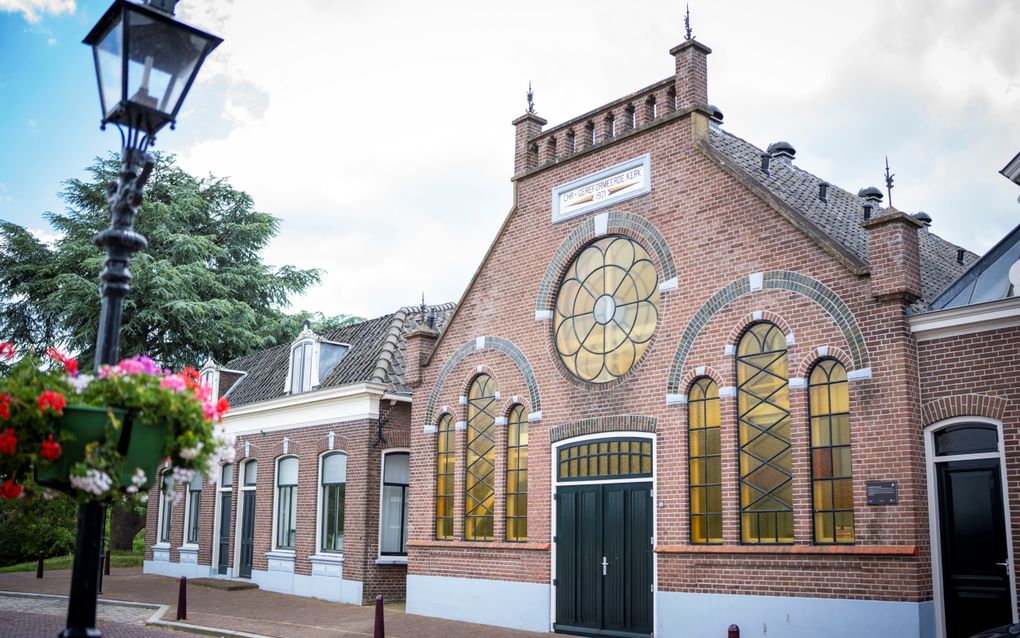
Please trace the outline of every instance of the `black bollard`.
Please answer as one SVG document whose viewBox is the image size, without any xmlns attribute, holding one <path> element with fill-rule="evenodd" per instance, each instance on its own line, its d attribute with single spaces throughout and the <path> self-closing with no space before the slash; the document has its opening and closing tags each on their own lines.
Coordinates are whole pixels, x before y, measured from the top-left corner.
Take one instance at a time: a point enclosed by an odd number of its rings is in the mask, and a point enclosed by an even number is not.
<svg viewBox="0 0 1020 638">
<path fill-rule="evenodd" d="M 42 579 L 44 572 L 44 554 L 41 550 L 38 554 L 38 558 L 36 574 L 36 579 Z"/>
<path fill-rule="evenodd" d="M 180 580 L 176 619 L 179 620 L 186 620 L 187 616 L 187 595 L 186 591 L 187 585 L 187 576 L 181 576 Z"/>
<path fill-rule="evenodd" d="M 105 555 L 104 570 L 104 575 L 109 577 L 111 568 L 111 552 L 108 548 Z"/>
<path fill-rule="evenodd" d="M 731 624 L 728 629 L 727 638 L 740 638 L 740 632 L 739 627 L 735 624 Z"/>
<path fill-rule="evenodd" d="M 383 597 L 381 594 L 376 596 L 375 615 L 375 620 L 373 638 L 385 638 L 383 610 Z"/>
</svg>

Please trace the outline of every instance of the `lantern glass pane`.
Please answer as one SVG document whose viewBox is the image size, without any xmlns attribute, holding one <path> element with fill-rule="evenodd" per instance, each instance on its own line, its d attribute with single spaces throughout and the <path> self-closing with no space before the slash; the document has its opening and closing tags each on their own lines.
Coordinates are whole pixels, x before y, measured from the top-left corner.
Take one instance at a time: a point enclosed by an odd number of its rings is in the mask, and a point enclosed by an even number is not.
<svg viewBox="0 0 1020 638">
<path fill-rule="evenodd" d="M 123 78 L 122 73 L 123 27 L 120 21 L 114 23 L 110 29 L 99 41 L 94 47 L 94 52 L 102 103 L 104 117 L 108 117 L 117 107 L 121 100 L 122 82 Z"/>
<path fill-rule="evenodd" d="M 157 110 L 168 116 L 174 116 L 189 80 L 196 71 L 208 44 L 206 39 L 184 30 L 174 22 L 158 20 L 136 11 L 129 10 L 128 65 L 128 99 L 137 104 Z"/>
</svg>

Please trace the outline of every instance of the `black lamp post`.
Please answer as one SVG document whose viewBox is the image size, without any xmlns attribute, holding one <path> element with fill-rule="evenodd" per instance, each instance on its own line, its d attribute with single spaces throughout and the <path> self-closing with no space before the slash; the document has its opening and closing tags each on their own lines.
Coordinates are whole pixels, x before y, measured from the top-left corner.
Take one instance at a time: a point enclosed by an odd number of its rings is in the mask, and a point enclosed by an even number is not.
<svg viewBox="0 0 1020 638">
<path fill-rule="evenodd" d="M 96 368 L 116 362 L 124 297 L 130 289 L 131 276 L 128 267 L 132 255 L 148 246 L 144 237 L 133 230 L 134 217 L 143 197 L 144 187 L 154 163 L 147 150 L 154 143 L 156 133 L 168 123 L 173 128 L 178 112 L 204 60 L 222 39 L 181 23 L 173 17 L 176 0 L 145 0 L 145 4 L 115 0 L 83 41 L 92 47 L 102 110 L 102 127 L 112 123 L 122 133 L 121 169 L 118 181 L 109 185 L 107 191 L 112 226 L 96 236 L 94 242 L 108 253 L 100 278 L 102 301 L 95 360 Z M 80 507 L 66 629 L 60 633 L 61 638 L 102 637 L 95 625 L 97 591 L 100 563 L 100 549 L 105 517 L 105 506 L 91 502 Z"/>
</svg>

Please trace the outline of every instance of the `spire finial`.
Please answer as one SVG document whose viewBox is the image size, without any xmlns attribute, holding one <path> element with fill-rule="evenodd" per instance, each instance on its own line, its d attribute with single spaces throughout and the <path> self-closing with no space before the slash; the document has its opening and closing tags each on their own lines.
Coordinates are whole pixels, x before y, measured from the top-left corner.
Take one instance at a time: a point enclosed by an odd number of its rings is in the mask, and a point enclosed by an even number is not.
<svg viewBox="0 0 1020 638">
<path fill-rule="evenodd" d="M 426 311 L 427 307 L 425 303 L 425 297 L 424 292 L 422 292 L 421 303 L 419 307 L 420 320 L 419 323 L 424 325 L 426 318 Z"/>
<path fill-rule="evenodd" d="M 684 23 L 686 35 L 686 40 L 690 41 L 694 39 L 694 37 L 690 23 L 690 19 L 689 2 L 686 6 L 686 10 L 685 14 Z"/>
<path fill-rule="evenodd" d="M 893 205 L 891 192 L 893 188 L 893 179 L 895 175 L 890 173 L 890 169 L 888 159 L 888 155 L 885 158 L 885 180 L 887 188 L 888 200 L 888 206 L 891 208 Z"/>
<path fill-rule="evenodd" d="M 535 113 L 534 96 L 531 83 L 529 80 L 529 85 L 527 93 L 527 113 Z"/>
</svg>

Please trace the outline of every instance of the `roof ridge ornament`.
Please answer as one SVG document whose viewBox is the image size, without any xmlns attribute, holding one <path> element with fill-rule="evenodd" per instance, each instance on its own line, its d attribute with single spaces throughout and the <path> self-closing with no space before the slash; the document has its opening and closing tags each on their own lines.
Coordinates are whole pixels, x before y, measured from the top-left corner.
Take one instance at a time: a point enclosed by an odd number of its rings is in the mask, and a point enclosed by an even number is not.
<svg viewBox="0 0 1020 638">
<path fill-rule="evenodd" d="M 693 34 L 690 21 L 689 2 L 686 5 L 686 10 L 684 19 L 685 33 L 685 37 L 687 41 L 695 40 L 695 36 Z"/>
<path fill-rule="evenodd" d="M 301 330 L 295 339 L 295 342 L 304 340 L 309 339 L 315 340 L 319 340 L 320 336 L 311 329 L 309 320 L 305 320 Z"/>
<path fill-rule="evenodd" d="M 218 365 L 211 353 L 208 353 L 205 361 L 202 365 L 200 369 L 204 370 L 208 368 L 217 368 Z"/>
<path fill-rule="evenodd" d="M 886 154 L 885 159 L 885 181 L 887 189 L 888 197 L 888 206 L 892 207 L 893 205 L 891 192 L 893 188 L 893 179 L 895 176 L 895 174 L 891 174 L 888 160 L 888 156 Z"/>
<path fill-rule="evenodd" d="M 154 9 L 172 16 L 175 15 L 175 6 L 180 0 L 144 0 L 144 4 Z"/>
<path fill-rule="evenodd" d="M 532 114 L 536 113 L 534 101 L 534 94 L 532 88 L 532 84 L 530 80 L 526 96 L 527 102 L 527 107 L 526 112 Z"/>
</svg>

